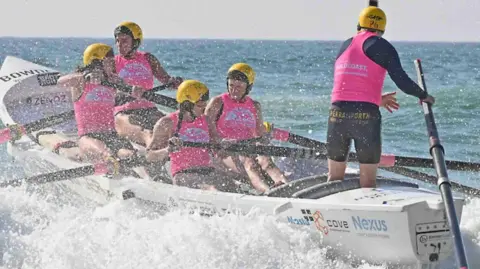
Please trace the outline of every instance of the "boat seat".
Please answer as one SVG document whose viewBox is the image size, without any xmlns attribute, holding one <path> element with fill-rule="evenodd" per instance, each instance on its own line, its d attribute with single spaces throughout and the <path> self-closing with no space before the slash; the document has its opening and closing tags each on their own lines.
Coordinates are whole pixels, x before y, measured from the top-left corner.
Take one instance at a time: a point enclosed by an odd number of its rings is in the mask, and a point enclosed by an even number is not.
<svg viewBox="0 0 480 269">
<path fill-rule="evenodd" d="M 275 188 L 272 188 L 265 196 L 272 197 L 291 197 L 295 193 L 304 189 L 323 183 L 327 182 L 328 178 L 328 174 L 327 173 L 319 175 L 311 176 L 292 181 L 286 184 L 281 185 Z M 345 179 L 352 179 L 358 177 L 358 175 L 349 173 L 345 175 Z"/>
<path fill-rule="evenodd" d="M 341 192 L 360 188 L 360 180 L 358 176 L 356 178 L 346 179 L 342 181 L 334 181 L 318 184 L 304 189 L 297 192 L 292 195 L 292 198 L 317 199 Z M 418 188 L 418 184 L 402 181 L 383 178 L 378 178 L 376 182 L 378 187 L 384 186 L 403 187 Z"/>
</svg>

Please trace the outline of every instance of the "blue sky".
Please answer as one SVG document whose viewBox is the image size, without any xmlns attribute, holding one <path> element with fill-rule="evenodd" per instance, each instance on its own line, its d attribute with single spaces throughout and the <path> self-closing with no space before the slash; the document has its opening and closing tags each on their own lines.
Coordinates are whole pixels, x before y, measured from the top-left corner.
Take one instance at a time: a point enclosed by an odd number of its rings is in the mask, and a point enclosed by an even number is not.
<svg viewBox="0 0 480 269">
<path fill-rule="evenodd" d="M 144 31 L 146 38 L 219 38 L 341 40 L 354 34 L 358 14 L 367 4 L 368 0 L 205 0 L 36 0 L 12 0 L 2 4 L 2 15 L 0 16 L 1 36 L 40 37 L 111 37 L 116 24 L 124 20 L 131 20 L 140 24 Z M 387 31 L 384 37 L 390 40 L 431 41 L 480 41 L 480 0 L 380 0 L 379 6 L 388 14 Z"/>
</svg>

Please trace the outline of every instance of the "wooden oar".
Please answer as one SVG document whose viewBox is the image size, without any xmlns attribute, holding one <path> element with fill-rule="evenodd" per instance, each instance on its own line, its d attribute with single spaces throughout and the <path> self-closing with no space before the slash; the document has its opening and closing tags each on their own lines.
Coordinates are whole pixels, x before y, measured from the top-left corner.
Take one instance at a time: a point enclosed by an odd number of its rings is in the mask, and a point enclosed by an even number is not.
<svg viewBox="0 0 480 269">
<path fill-rule="evenodd" d="M 70 111 L 59 114 L 51 116 L 23 125 L 14 124 L 6 126 L 8 127 L 0 130 L 0 144 L 10 141 L 18 140 L 24 135 L 28 133 L 40 130 L 48 127 L 53 126 L 72 119 L 74 115 L 74 111 Z"/>
<path fill-rule="evenodd" d="M 148 163 L 144 156 L 136 156 L 130 158 L 118 160 L 113 158 L 101 163 L 64 170 L 39 175 L 24 179 L 14 180 L 3 182 L 0 183 L 0 187 L 15 186 L 19 186 L 26 183 L 37 184 L 41 184 L 71 179 L 74 178 L 96 175 L 104 175 L 108 174 L 117 175 L 122 173 L 123 169 L 126 169 L 134 167 L 142 166 Z"/>
<path fill-rule="evenodd" d="M 422 102 L 423 110 L 428 133 L 430 146 L 430 153 L 434 161 L 434 165 L 438 180 L 437 184 L 442 195 L 444 203 L 446 215 L 453 237 L 457 262 L 457 266 L 462 269 L 468 269 L 468 265 L 463 242 L 453 198 L 452 191 L 451 192 L 452 184 L 448 178 L 447 167 L 444 158 L 444 149 L 441 144 L 436 125 L 432 109 L 430 103 Z M 427 93 L 427 89 L 422 68 L 421 62 L 418 58 L 415 63 L 418 78 L 418 82 L 423 90 Z"/>
</svg>

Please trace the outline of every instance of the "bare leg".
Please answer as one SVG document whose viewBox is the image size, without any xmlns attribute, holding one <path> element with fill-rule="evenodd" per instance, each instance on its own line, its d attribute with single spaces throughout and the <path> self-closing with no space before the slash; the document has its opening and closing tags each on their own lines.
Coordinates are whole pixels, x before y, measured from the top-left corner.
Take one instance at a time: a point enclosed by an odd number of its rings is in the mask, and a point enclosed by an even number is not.
<svg viewBox="0 0 480 269">
<path fill-rule="evenodd" d="M 341 180 L 343 180 L 345 176 L 345 172 L 347 164 L 347 162 L 339 162 L 328 159 L 328 166 L 329 170 L 328 175 L 328 181 Z"/>
<path fill-rule="evenodd" d="M 276 166 L 271 157 L 267 156 L 259 156 L 256 158 L 263 171 L 265 171 L 271 178 L 275 183 L 275 186 L 277 186 L 288 182 L 288 180 L 282 171 Z"/>
<path fill-rule="evenodd" d="M 266 192 L 269 188 L 265 182 L 264 179 L 263 175 L 261 173 L 261 168 L 255 160 L 249 157 L 247 157 L 241 156 L 240 159 L 243 163 L 246 172 L 249 178 L 251 183 L 254 188 L 261 192 Z"/>
<path fill-rule="evenodd" d="M 107 157 L 112 155 L 111 151 L 106 147 L 105 143 L 99 140 L 90 137 L 84 136 L 83 136 L 79 139 L 78 143 L 83 159 L 92 162 L 98 162 L 102 161 Z"/>
<path fill-rule="evenodd" d="M 231 174 L 232 173 L 248 178 L 253 187 L 259 191 L 264 192 L 270 188 L 265 184 L 263 175 L 261 173 L 261 168 L 254 159 L 248 157 L 240 156 L 231 156 L 219 160 L 215 160 L 215 167 L 220 171 Z M 236 162 L 234 158 L 237 160 Z"/>
<path fill-rule="evenodd" d="M 116 130 L 119 136 L 123 137 L 141 145 L 147 145 L 150 139 L 151 135 L 151 130 L 145 130 L 140 126 L 131 124 L 129 120 L 130 115 L 121 114 L 117 114 L 115 117 Z"/>
<path fill-rule="evenodd" d="M 360 186 L 363 188 L 372 188 L 376 186 L 376 179 L 378 164 L 360 164 Z"/>
<path fill-rule="evenodd" d="M 133 150 L 125 149 L 120 149 L 117 154 L 118 158 L 123 159 L 125 159 L 129 157 L 133 156 L 134 152 Z"/>
</svg>

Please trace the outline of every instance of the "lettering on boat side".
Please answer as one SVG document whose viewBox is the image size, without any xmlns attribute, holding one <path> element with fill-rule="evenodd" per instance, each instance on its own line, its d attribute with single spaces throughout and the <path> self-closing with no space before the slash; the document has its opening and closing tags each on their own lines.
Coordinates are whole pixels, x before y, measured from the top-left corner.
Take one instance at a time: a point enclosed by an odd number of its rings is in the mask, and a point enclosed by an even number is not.
<svg viewBox="0 0 480 269">
<path fill-rule="evenodd" d="M 376 237 L 389 238 L 387 222 L 385 220 L 377 219 L 364 218 L 359 216 L 352 217 L 354 228 L 358 233 L 356 234 L 360 236 L 371 237 Z"/>
<path fill-rule="evenodd" d="M 364 231 L 379 232 L 387 232 L 388 228 L 385 220 L 363 218 L 359 216 L 355 216 L 357 217 L 352 217 L 352 221 L 356 230 Z"/>
<path fill-rule="evenodd" d="M 287 220 L 288 222 L 293 224 L 300 225 L 304 225 L 309 226 L 311 223 L 307 216 L 307 218 L 296 218 L 289 216 L 288 215 Z M 313 221 L 313 218 L 312 219 Z"/>
<path fill-rule="evenodd" d="M 54 72 L 56 73 L 49 73 L 41 74 L 37 75 L 37 80 L 40 86 L 52 86 L 57 84 L 58 79 L 60 76 L 58 72 Z"/>
<path fill-rule="evenodd" d="M 60 94 L 49 96 L 38 96 L 33 98 L 31 97 L 26 98 L 26 102 L 27 104 L 36 106 L 43 105 L 48 105 L 60 103 L 67 103 L 67 96 L 66 94 L 58 93 Z"/>
<path fill-rule="evenodd" d="M 328 235 L 330 231 L 341 232 L 350 232 L 350 226 L 348 221 L 340 219 L 326 219 L 323 215 L 319 210 L 301 209 L 301 213 L 303 216 L 303 218 L 299 218 L 290 216 L 287 216 L 287 221 L 292 224 L 299 225 L 309 226 L 314 224 L 316 228 L 324 234 Z"/>
<path fill-rule="evenodd" d="M 5 82 L 7 82 L 13 79 L 15 79 L 14 80 L 22 77 L 29 76 L 33 75 L 46 73 L 51 72 L 50 70 L 42 69 L 33 69 L 31 70 L 26 70 L 22 71 L 14 72 L 8 75 L 0 77 L 0 81 Z"/>
<path fill-rule="evenodd" d="M 168 199 L 168 207 L 171 209 L 178 209 L 187 210 L 189 214 L 193 214 L 197 213 L 202 216 L 210 217 L 214 215 L 223 216 L 229 214 L 242 215 L 246 215 L 246 212 L 239 208 L 232 208 L 218 207 L 211 203 L 202 201 L 192 200 L 184 198 L 175 198 L 171 196 Z"/>
<path fill-rule="evenodd" d="M 349 228 L 349 224 L 347 221 L 343 220 L 327 220 L 327 224 L 331 229 L 332 231 L 345 232 L 350 232 Z"/>
</svg>

